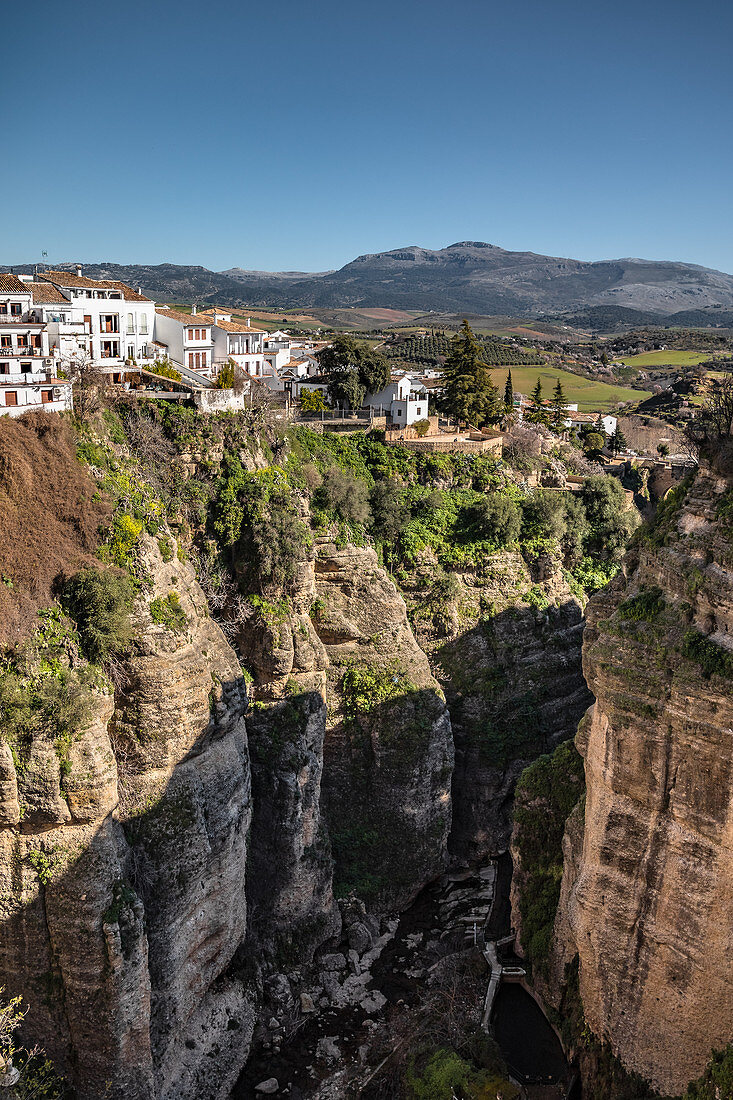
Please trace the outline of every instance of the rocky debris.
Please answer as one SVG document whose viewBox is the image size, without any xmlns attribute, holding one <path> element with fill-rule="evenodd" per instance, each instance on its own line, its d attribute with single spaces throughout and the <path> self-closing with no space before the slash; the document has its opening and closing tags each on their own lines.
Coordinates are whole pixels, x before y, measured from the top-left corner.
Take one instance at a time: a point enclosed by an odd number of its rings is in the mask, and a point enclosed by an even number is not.
<svg viewBox="0 0 733 1100">
<path fill-rule="evenodd" d="M 260 1082 L 260 1083 L 255 1086 L 255 1092 L 265 1095 L 272 1095 L 278 1092 L 279 1088 L 279 1081 L 273 1077 Z"/>
<path fill-rule="evenodd" d="M 720 501 L 731 484 L 702 468 L 661 546 L 644 546 L 627 557 L 623 575 L 589 604 L 583 665 L 596 702 L 579 728 L 576 743 L 584 758 L 587 791 L 584 816 L 574 811 L 566 825 L 561 901 L 556 920 L 551 992 L 558 1001 L 566 964 L 578 953 L 580 992 L 586 1017 L 594 1033 L 607 1039 L 622 1062 L 665 1094 L 678 1094 L 704 1070 L 712 1048 L 723 1047 L 733 1033 L 733 988 L 730 965 L 733 793 L 733 696 L 729 677 L 702 668 L 699 661 L 683 655 L 686 638 L 707 635 L 710 654 L 725 654 L 715 632 L 733 625 L 733 579 L 729 535 L 718 517 Z M 645 597 L 632 615 L 618 607 L 655 587 L 663 602 Z"/>
</svg>

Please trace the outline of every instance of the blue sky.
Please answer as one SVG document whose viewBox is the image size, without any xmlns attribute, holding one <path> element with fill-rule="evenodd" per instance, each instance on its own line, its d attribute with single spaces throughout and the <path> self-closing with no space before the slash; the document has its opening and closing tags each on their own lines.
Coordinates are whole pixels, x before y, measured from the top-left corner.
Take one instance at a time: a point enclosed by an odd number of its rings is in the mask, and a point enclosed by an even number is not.
<svg viewBox="0 0 733 1100">
<path fill-rule="evenodd" d="M 27 0 L 4 9 L 5 166 L 0 185 L 6 215 L 0 239 L 1 263 L 66 260 L 195 263 L 210 267 L 318 270 L 340 266 L 357 255 L 416 243 L 434 249 L 465 238 L 583 260 L 633 256 L 687 260 L 733 272 L 733 65 L 733 6 L 723 0 L 615 0 L 614 4 L 560 0 L 373 0 L 369 3 L 287 0 L 268 5 L 232 0 L 129 0 L 119 6 L 87 0 Z"/>
</svg>

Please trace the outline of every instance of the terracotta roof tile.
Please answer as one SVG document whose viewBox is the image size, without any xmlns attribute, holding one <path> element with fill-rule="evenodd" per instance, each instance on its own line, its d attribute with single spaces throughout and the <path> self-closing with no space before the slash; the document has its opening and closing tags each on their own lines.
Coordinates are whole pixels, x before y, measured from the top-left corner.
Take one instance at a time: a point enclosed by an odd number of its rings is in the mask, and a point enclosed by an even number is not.
<svg viewBox="0 0 733 1100">
<path fill-rule="evenodd" d="M 162 307 L 156 307 L 156 314 L 173 319 L 187 326 L 196 327 L 211 327 L 213 323 L 211 319 L 200 313 L 194 314 L 189 314 L 179 311 Z"/>
<path fill-rule="evenodd" d="M 0 273 L 0 291 L 7 293 L 28 293 L 23 284 L 16 275 L 8 273 Z"/>
<path fill-rule="evenodd" d="M 68 300 L 53 283 L 43 282 L 32 282 L 25 284 L 31 293 L 34 304 L 51 304 L 60 303 L 69 304 Z"/>
</svg>

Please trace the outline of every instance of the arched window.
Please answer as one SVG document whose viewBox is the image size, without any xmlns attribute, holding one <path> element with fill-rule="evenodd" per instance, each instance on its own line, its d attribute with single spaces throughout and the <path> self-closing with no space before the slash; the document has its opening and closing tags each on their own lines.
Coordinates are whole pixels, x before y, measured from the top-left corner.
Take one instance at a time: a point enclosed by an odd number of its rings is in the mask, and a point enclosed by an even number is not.
<svg viewBox="0 0 733 1100">
<path fill-rule="evenodd" d="M 134 333 L 134 317 L 132 312 L 129 312 L 127 318 L 127 333 Z"/>
<path fill-rule="evenodd" d="M 140 334 L 148 335 L 148 321 L 147 314 L 141 314 L 140 317 Z"/>
</svg>

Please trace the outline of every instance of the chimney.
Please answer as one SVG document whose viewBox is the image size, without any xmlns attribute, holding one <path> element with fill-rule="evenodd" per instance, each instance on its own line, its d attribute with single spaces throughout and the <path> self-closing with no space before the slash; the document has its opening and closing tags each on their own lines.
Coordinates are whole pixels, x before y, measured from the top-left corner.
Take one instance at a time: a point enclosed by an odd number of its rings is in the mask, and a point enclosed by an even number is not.
<svg viewBox="0 0 733 1100">
<path fill-rule="evenodd" d="M 141 286 L 138 286 L 137 290 L 137 294 L 142 295 L 142 291 Z"/>
<path fill-rule="evenodd" d="M 251 318 L 248 317 L 246 321 L 246 325 L 249 329 L 250 326 Z"/>
<path fill-rule="evenodd" d="M 76 273 L 77 277 L 81 277 L 82 275 L 82 267 L 79 263 L 76 266 Z"/>
<path fill-rule="evenodd" d="M 192 311 L 192 315 L 196 315 L 197 311 L 197 305 L 193 303 L 191 313 Z"/>
</svg>

